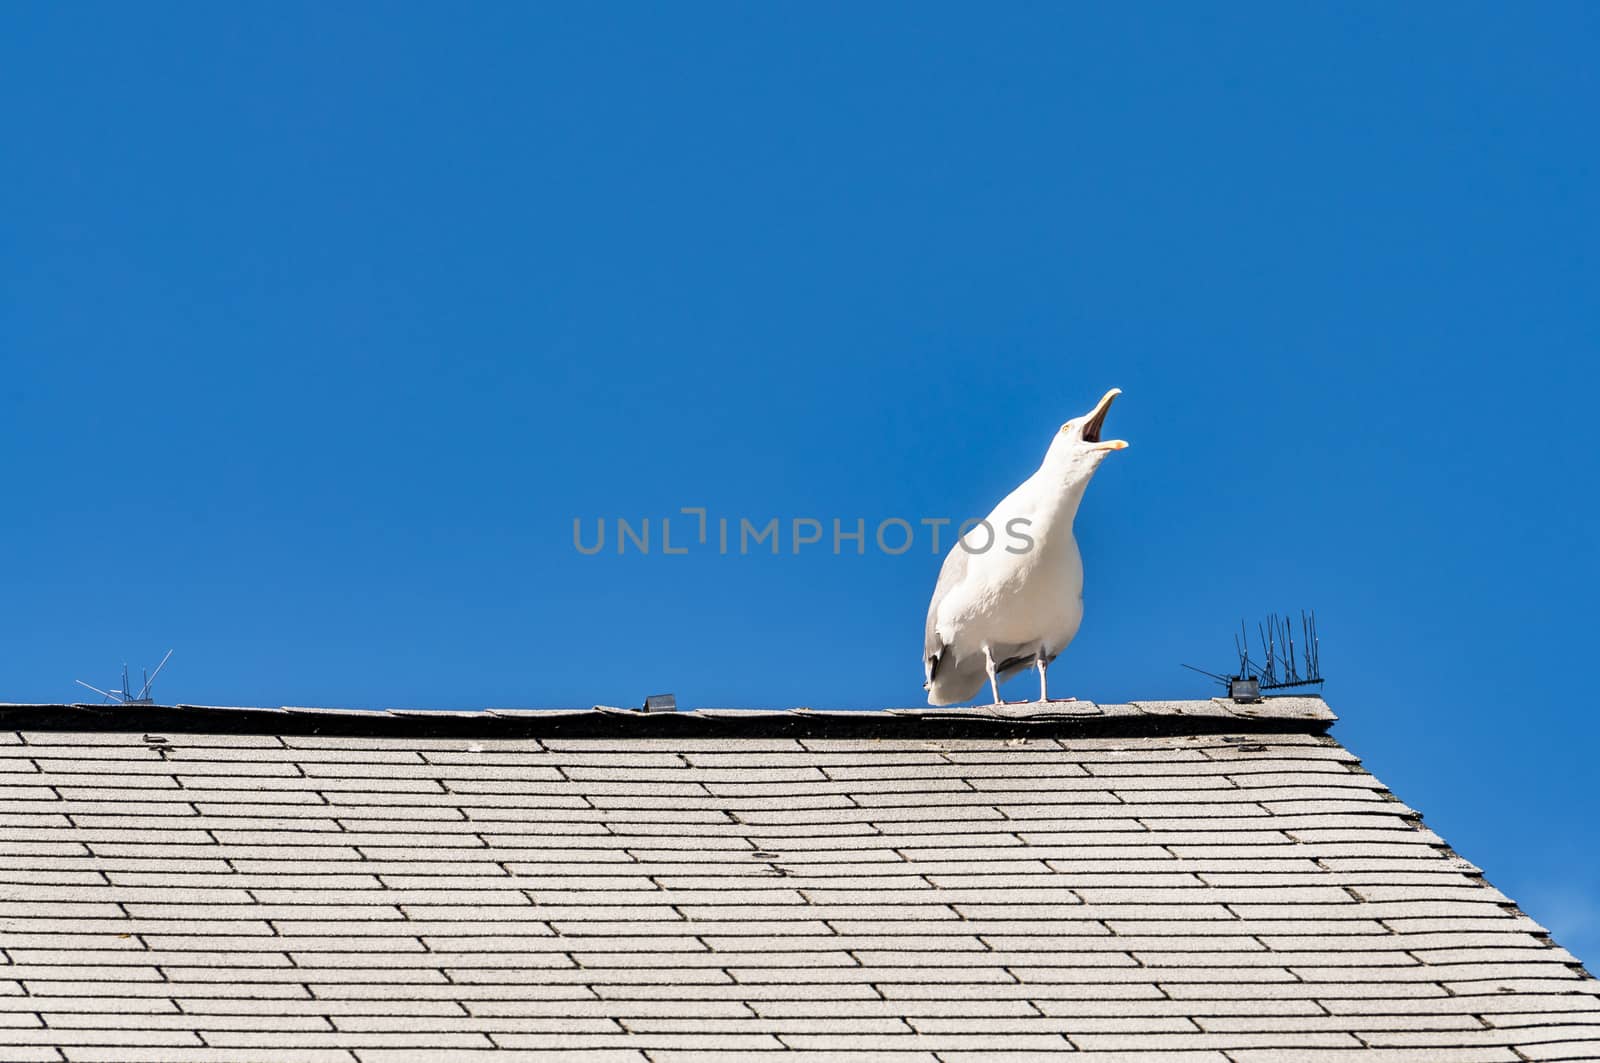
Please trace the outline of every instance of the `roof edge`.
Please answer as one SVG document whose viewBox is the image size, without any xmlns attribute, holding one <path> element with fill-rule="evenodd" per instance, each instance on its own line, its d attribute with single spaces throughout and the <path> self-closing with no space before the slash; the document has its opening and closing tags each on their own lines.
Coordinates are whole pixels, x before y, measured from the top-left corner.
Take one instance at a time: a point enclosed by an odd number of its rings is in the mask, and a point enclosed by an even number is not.
<svg viewBox="0 0 1600 1063">
<path fill-rule="evenodd" d="M 955 709 L 913 708 L 851 711 L 712 709 L 651 713 L 601 706 L 585 709 L 488 709 L 465 711 L 409 709 L 360 710 L 327 708 L 53 704 L 0 704 L 0 729 L 36 731 L 209 733 L 373 737 L 559 738 L 779 737 L 788 738 L 907 738 L 1185 735 L 1213 733 L 1323 733 L 1338 719 L 1320 697 L 1273 697 L 1245 705 L 1221 698 L 1190 701 L 1143 701 L 1121 704 L 1074 702 L 1025 703 Z"/>
</svg>

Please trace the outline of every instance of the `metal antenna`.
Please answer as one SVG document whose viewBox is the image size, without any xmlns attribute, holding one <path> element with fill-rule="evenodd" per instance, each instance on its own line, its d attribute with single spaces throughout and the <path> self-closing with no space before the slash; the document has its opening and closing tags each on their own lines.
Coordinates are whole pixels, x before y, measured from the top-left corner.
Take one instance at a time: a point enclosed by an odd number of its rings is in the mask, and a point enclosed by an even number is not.
<svg viewBox="0 0 1600 1063">
<path fill-rule="evenodd" d="M 152 684 L 174 652 L 170 648 L 158 666 L 154 673 L 148 675 L 136 701 L 149 701 Z"/>
<path fill-rule="evenodd" d="M 1229 681 L 1229 677 L 1201 669 L 1191 665 L 1183 664 L 1182 666 L 1198 673 L 1209 677 L 1226 686 Z"/>
<path fill-rule="evenodd" d="M 109 692 L 93 686 L 81 680 L 74 680 L 74 682 L 98 694 L 108 700 L 115 701 L 122 701 L 121 695 L 115 693 Z"/>
<path fill-rule="evenodd" d="M 74 680 L 74 682 L 100 695 L 108 701 L 118 704 L 155 704 L 151 695 L 153 683 L 173 654 L 174 650 L 169 650 L 153 673 L 144 670 L 143 685 L 136 695 L 131 689 L 128 666 L 124 662 L 120 691 L 109 691 L 98 688 L 81 680 Z"/>
</svg>

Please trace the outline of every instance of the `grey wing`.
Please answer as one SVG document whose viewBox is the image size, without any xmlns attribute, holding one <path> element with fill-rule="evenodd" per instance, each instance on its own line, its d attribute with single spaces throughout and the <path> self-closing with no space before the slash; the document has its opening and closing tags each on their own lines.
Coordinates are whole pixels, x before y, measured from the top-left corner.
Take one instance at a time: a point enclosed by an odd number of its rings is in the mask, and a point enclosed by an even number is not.
<svg viewBox="0 0 1600 1063">
<path fill-rule="evenodd" d="M 965 579 L 968 565 L 968 552 L 958 546 L 952 548 L 943 563 L 929 607 L 925 629 L 925 665 L 927 681 L 931 683 L 937 674 L 942 662 L 945 646 L 936 629 L 939 607 L 945 597 Z"/>
<path fill-rule="evenodd" d="M 1038 658 L 1034 651 L 1006 657 L 997 666 L 998 681 L 1003 683 L 1021 672 L 1034 668 Z M 1046 658 L 1047 664 L 1054 660 L 1054 654 Z"/>
</svg>

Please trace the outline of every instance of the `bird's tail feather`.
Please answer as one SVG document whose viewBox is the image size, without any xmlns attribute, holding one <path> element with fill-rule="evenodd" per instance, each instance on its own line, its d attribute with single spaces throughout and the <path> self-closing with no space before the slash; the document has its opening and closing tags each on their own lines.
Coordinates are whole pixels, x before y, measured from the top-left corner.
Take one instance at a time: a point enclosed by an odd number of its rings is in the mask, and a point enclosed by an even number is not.
<svg viewBox="0 0 1600 1063">
<path fill-rule="evenodd" d="M 935 706 L 945 706 L 970 700 L 977 695 L 987 682 L 987 674 L 981 658 L 969 658 L 940 668 L 937 676 L 927 684 L 928 704 Z"/>
</svg>

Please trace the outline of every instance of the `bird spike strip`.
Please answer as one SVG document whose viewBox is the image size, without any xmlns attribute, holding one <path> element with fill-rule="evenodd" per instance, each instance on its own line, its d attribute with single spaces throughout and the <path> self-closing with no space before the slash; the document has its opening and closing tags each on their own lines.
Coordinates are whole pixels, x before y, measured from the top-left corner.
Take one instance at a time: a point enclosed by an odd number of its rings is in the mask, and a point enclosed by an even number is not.
<svg viewBox="0 0 1600 1063">
<path fill-rule="evenodd" d="M 1185 664 L 1184 667 L 1214 679 L 1225 688 L 1230 688 L 1234 680 L 1256 679 L 1261 691 L 1319 685 L 1325 682 L 1320 670 L 1320 648 L 1315 612 L 1302 611 L 1300 615 L 1298 652 L 1296 646 L 1296 632 L 1292 617 L 1271 614 L 1256 627 L 1261 652 L 1258 658 L 1252 657 L 1247 626 L 1242 620 L 1239 634 L 1234 639 L 1238 660 L 1237 671 L 1232 675 L 1223 675 Z"/>
<path fill-rule="evenodd" d="M 1238 678 L 1258 678 L 1262 690 L 1287 688 L 1321 684 L 1324 680 L 1320 670 L 1320 655 L 1315 613 L 1302 611 L 1300 615 L 1298 653 L 1296 647 L 1296 626 L 1291 617 L 1273 613 L 1256 626 L 1261 657 L 1252 659 L 1247 629 L 1243 621 L 1235 642 L 1239 660 Z"/>
</svg>

